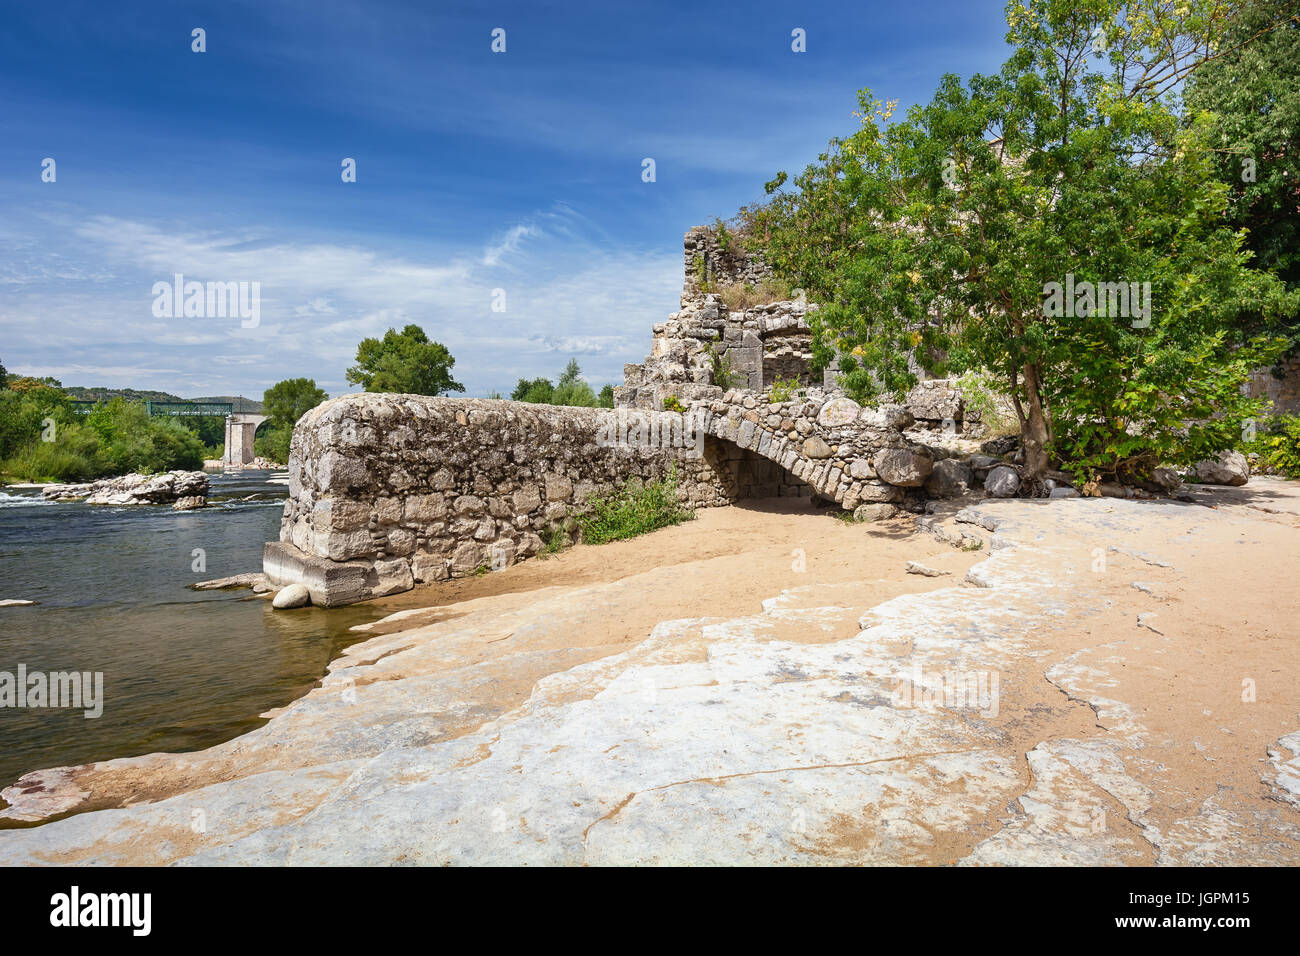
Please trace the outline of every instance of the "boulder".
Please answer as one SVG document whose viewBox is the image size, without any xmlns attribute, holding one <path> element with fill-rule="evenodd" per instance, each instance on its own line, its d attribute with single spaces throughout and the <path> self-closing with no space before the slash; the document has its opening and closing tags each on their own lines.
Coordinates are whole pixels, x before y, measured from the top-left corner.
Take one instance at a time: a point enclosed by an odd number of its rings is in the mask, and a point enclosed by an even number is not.
<svg viewBox="0 0 1300 956">
<path fill-rule="evenodd" d="M 1010 465 L 1003 464 L 995 467 L 990 470 L 985 480 L 985 488 L 990 497 L 1007 498 L 1014 496 L 1020 489 L 1021 481 L 1019 473 Z"/>
<path fill-rule="evenodd" d="M 927 454 L 914 452 L 905 448 L 886 448 L 880 450 L 871 461 L 879 477 L 890 484 L 905 487 L 916 487 L 922 485 L 931 472 L 934 462 Z"/>
<path fill-rule="evenodd" d="M 857 403 L 847 398 L 835 398 L 825 404 L 817 415 L 818 424 L 824 427 L 840 427 L 848 425 L 856 421 L 861 413 L 862 409 Z"/>
<path fill-rule="evenodd" d="M 177 499 L 172 506 L 173 510 L 183 511 L 201 509 L 206 507 L 206 497 L 202 496 L 186 496 Z"/>
<path fill-rule="evenodd" d="M 899 512 L 895 505 L 886 503 L 861 504 L 854 510 L 853 514 L 855 521 L 875 521 L 889 519 Z"/>
<path fill-rule="evenodd" d="M 1249 464 L 1242 453 L 1235 451 L 1223 451 L 1216 458 L 1198 462 L 1195 467 L 1195 474 L 1198 481 L 1208 484 L 1239 486 L 1246 484 L 1250 476 Z"/>
<path fill-rule="evenodd" d="M 299 582 L 287 586 L 276 593 L 272 601 L 273 609 L 292 609 L 307 606 L 310 602 L 310 595 L 307 587 Z"/>
<path fill-rule="evenodd" d="M 925 489 L 931 496 L 939 498 L 949 498 L 958 497 L 966 493 L 974 483 L 974 475 L 972 469 L 959 460 L 950 458 L 937 461 L 925 483 Z"/>
</svg>

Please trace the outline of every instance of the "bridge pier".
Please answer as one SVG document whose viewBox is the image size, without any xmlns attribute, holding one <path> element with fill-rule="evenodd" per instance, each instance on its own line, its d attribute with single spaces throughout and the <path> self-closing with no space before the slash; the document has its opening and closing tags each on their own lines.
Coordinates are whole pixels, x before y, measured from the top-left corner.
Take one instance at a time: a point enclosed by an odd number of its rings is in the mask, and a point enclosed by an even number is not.
<svg viewBox="0 0 1300 956">
<path fill-rule="evenodd" d="M 227 467 L 239 468 L 252 462 L 255 456 L 254 446 L 255 434 L 258 427 L 268 416 L 248 414 L 233 414 L 226 417 L 225 440 L 225 449 L 222 464 Z"/>
</svg>

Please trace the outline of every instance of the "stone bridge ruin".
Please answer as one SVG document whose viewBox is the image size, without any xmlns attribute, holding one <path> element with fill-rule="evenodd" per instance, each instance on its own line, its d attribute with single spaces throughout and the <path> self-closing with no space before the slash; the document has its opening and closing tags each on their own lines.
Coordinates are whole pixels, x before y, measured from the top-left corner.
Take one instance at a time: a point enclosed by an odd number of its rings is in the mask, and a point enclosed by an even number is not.
<svg viewBox="0 0 1300 956">
<path fill-rule="evenodd" d="M 801 298 L 729 309 L 717 288 L 760 284 L 769 273 L 761 263 L 735 249 L 722 250 L 711 230 L 696 227 L 685 235 L 685 279 L 680 310 L 655 329 L 647 361 L 627 367 L 612 410 L 539 405 L 507 401 L 364 393 L 329 400 L 306 414 L 295 426 L 289 463 L 290 487 L 278 541 L 266 544 L 263 569 L 272 584 L 303 583 L 317 606 L 337 606 L 406 590 L 417 584 L 498 569 L 541 552 L 555 536 L 572 536 L 585 503 L 632 480 L 649 481 L 675 473 L 682 503 L 700 509 L 751 498 L 797 497 L 859 511 L 860 517 L 885 518 L 901 506 L 920 510 L 937 454 L 903 434 L 915 418 L 904 406 L 862 407 L 835 391 L 832 378 L 812 373 L 807 304 Z M 768 392 L 777 379 L 803 386 L 788 396 Z M 718 362 L 730 365 L 731 381 L 714 382 Z M 664 410 L 676 400 L 686 412 Z"/>
</svg>

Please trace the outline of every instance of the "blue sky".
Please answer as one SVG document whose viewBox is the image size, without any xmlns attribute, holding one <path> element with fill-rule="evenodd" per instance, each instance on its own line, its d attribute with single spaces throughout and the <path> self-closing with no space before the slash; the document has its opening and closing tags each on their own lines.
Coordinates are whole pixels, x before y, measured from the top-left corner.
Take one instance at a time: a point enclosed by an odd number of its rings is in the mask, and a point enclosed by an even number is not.
<svg viewBox="0 0 1300 956">
<path fill-rule="evenodd" d="M 518 377 L 553 376 L 574 356 L 594 385 L 621 381 L 623 364 L 644 359 L 652 326 L 679 305 L 682 233 L 757 199 L 776 170 L 799 171 L 835 135 L 851 132 L 857 88 L 909 104 L 929 98 L 941 74 L 994 71 L 1005 56 L 1001 0 L 915 0 L 903 3 L 587 3 L 244 2 L 56 3 L 8 6 L 0 46 L 0 359 L 11 372 L 55 376 L 66 384 L 151 388 L 186 394 L 259 394 L 282 377 L 309 376 L 334 396 L 354 389 L 343 379 L 360 339 L 413 321 L 451 349 L 468 396 L 510 390 Z M 188 280 L 260 282 L 262 315 L 256 329 L 227 318 L 156 318 L 152 287 L 179 272 Z M 357 182 L 341 182 L 342 158 L 357 160 Z M 190 51 L 194 27 L 206 30 L 206 53 Z M 806 30 L 807 53 L 791 52 L 794 28 Z M 491 31 L 506 30 L 506 53 L 491 52 Z M 641 181 L 644 157 L 655 158 L 656 182 Z M 41 182 L 44 158 L 56 160 L 56 182 Z M 492 289 L 505 289 L 506 312 L 492 312 Z"/>
</svg>

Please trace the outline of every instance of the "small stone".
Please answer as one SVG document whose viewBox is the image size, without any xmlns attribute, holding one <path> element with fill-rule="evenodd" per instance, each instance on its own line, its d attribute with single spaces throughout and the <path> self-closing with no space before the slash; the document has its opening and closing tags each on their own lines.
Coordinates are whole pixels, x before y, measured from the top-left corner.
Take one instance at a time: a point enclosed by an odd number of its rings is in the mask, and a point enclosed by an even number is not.
<svg viewBox="0 0 1300 956">
<path fill-rule="evenodd" d="M 814 459 L 822 459 L 829 458 L 833 453 L 831 448 L 821 437 L 814 435 L 805 440 L 803 444 L 803 453 L 806 457 Z"/>
<path fill-rule="evenodd" d="M 905 568 L 906 573 L 920 575 L 930 577 L 936 577 L 950 575 L 950 571 L 936 569 L 930 568 L 916 561 L 908 561 Z"/>
</svg>

